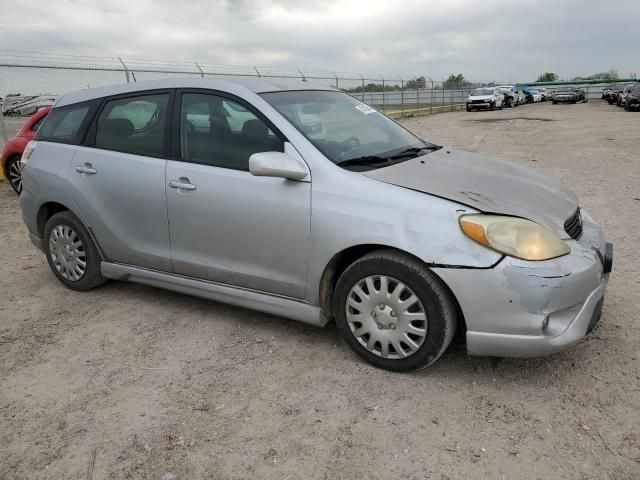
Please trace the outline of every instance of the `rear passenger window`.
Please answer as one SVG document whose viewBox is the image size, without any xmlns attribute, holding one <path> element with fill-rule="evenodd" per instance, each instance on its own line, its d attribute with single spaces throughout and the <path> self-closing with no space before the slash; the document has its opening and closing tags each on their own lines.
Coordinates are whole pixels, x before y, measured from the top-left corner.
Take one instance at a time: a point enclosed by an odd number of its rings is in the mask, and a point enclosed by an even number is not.
<svg viewBox="0 0 640 480">
<path fill-rule="evenodd" d="M 46 120 L 39 131 L 37 137 L 38 140 L 66 143 L 79 143 L 80 139 L 82 135 L 81 128 L 92 106 L 90 103 L 84 103 L 56 108 L 47 115 Z"/>
<path fill-rule="evenodd" d="M 169 101 L 169 94 L 155 94 L 108 101 L 99 116 L 96 127 L 95 147 L 148 156 L 162 156 L 165 151 L 165 130 L 167 122 Z"/>
<path fill-rule="evenodd" d="M 254 153 L 270 151 L 284 151 L 283 141 L 273 132 L 265 122 L 241 104 L 223 97 L 207 94 L 185 93 L 182 97 L 180 125 L 180 140 L 181 158 L 186 161 L 242 170 L 249 170 L 249 157 Z"/>
</svg>

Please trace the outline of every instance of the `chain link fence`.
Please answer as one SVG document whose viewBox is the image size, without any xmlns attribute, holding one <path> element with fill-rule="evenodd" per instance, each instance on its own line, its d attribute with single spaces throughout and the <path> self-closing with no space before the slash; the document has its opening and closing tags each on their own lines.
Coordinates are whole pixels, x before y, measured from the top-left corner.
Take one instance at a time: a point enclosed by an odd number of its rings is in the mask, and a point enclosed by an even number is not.
<svg viewBox="0 0 640 480">
<path fill-rule="evenodd" d="M 4 103 L 0 111 L 0 116 L 30 116 L 41 107 L 52 103 L 57 96 L 67 92 L 127 82 L 135 82 L 180 77 L 193 77 L 212 78 L 229 75 L 267 78 L 296 78 L 341 89 L 394 118 L 423 115 L 460 110 L 464 109 L 466 99 L 472 89 L 482 85 L 495 85 L 497 82 L 469 84 L 463 87 L 452 87 L 442 80 L 436 80 L 423 76 L 410 78 L 342 72 L 316 71 L 305 69 L 222 65 L 194 62 L 175 62 L 139 59 L 83 56 L 8 50 L 0 50 L 0 99 L 4 98 Z M 604 84 L 583 86 L 589 99 L 600 98 Z M 0 135 L 5 141 L 8 134 L 5 122 L 0 119 Z"/>
<path fill-rule="evenodd" d="M 305 69 L 218 65 L 195 62 L 173 62 L 117 58 L 40 54 L 30 52 L 0 51 L 0 96 L 5 98 L 4 114 L 32 114 L 37 102 L 50 102 L 58 95 L 71 91 L 127 82 L 135 82 L 180 77 L 194 77 L 213 78 L 221 76 L 247 76 L 267 78 L 295 78 L 343 89 L 391 116 L 421 115 L 460 109 L 470 88 L 447 88 L 444 82 L 423 77 L 415 79 L 355 73 L 314 71 Z M 25 101 L 27 105 L 16 105 L 18 95 Z"/>
</svg>

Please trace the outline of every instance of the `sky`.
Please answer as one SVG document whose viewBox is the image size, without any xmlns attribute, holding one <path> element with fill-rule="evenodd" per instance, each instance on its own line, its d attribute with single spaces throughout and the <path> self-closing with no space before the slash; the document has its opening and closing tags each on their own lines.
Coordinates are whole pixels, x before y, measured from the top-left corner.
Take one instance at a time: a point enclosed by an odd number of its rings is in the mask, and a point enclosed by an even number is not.
<svg viewBox="0 0 640 480">
<path fill-rule="evenodd" d="M 617 0 L 611 9 L 606 2 L 586 0 L 505 1 L 501 0 L 393 1 L 327 0 L 3 0 L 0 4 L 0 49 L 84 55 L 201 62 L 215 64 L 293 67 L 309 70 L 391 75 L 409 78 L 420 75 L 440 80 L 452 73 L 463 73 L 467 79 L 475 81 L 531 81 L 545 71 L 557 72 L 562 78 L 616 69 L 623 77 L 635 72 L 640 77 L 640 0 Z"/>
</svg>

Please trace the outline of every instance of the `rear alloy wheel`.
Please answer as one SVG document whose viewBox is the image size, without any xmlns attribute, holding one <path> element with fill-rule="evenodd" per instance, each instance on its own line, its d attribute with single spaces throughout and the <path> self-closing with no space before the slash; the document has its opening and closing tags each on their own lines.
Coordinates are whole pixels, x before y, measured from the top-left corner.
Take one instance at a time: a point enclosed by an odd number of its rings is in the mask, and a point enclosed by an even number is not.
<svg viewBox="0 0 640 480">
<path fill-rule="evenodd" d="M 409 256 L 392 250 L 381 250 L 364 256 L 347 268 L 337 283 L 334 298 L 333 310 L 337 326 L 354 351 L 373 365 L 395 371 L 411 371 L 424 368 L 436 361 L 449 345 L 453 337 L 457 320 L 456 308 L 449 292 L 440 279 Z"/>
<path fill-rule="evenodd" d="M 89 290 L 106 282 L 100 271 L 101 260 L 98 252 L 84 225 L 70 211 L 63 211 L 52 216 L 46 224 L 44 234 L 45 249 L 48 262 L 51 269 L 58 279 L 66 286 L 71 289 L 81 291 Z"/>
<path fill-rule="evenodd" d="M 9 183 L 15 192 L 19 195 L 22 190 L 22 164 L 20 156 L 15 156 L 7 160 L 6 167 L 8 178 Z"/>
</svg>

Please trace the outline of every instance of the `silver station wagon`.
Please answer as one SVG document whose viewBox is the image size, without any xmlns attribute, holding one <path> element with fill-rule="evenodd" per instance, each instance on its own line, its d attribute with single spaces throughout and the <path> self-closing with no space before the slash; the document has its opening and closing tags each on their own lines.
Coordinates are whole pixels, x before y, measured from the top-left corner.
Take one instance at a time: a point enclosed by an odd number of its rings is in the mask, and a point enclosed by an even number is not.
<svg viewBox="0 0 640 480">
<path fill-rule="evenodd" d="M 579 342 L 600 320 L 604 293 L 612 263 L 612 246 L 606 242 L 599 227 L 579 204 L 574 194 L 559 182 L 502 161 L 443 147 L 419 138 L 373 108 L 339 90 L 295 80 L 221 78 L 217 79 L 176 79 L 90 89 L 62 96 L 24 153 L 22 212 L 32 242 L 43 251 L 53 272 L 64 285 L 75 290 L 90 290 L 110 279 L 137 282 L 275 314 L 321 327 L 333 319 L 352 349 L 375 366 L 401 371 L 423 368 L 438 360 L 458 331 L 471 355 L 530 357 L 557 352 Z"/>
</svg>

